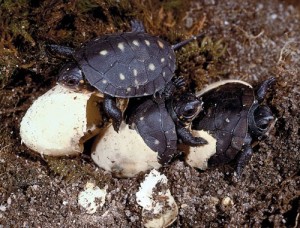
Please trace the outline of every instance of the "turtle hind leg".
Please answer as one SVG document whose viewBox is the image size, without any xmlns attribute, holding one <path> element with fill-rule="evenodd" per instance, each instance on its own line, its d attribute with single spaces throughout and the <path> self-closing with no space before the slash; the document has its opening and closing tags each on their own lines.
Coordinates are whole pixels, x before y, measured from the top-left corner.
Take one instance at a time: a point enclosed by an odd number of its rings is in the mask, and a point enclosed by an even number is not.
<svg viewBox="0 0 300 228">
<path fill-rule="evenodd" d="M 70 47 L 64 46 L 53 44 L 47 44 L 46 47 L 46 49 L 49 54 L 58 58 L 72 58 L 75 51 L 74 49 Z"/>
<path fill-rule="evenodd" d="M 179 43 L 172 45 L 172 49 L 175 50 L 177 50 L 193 41 L 204 37 L 204 33 L 201 33 L 195 36 L 191 36 L 189 39 L 182 41 Z"/>
<path fill-rule="evenodd" d="M 184 143 L 191 146 L 196 146 L 203 145 L 209 143 L 203 138 L 199 137 L 195 137 L 184 127 L 177 127 L 177 129 L 178 139 L 179 137 L 182 141 Z"/>
<path fill-rule="evenodd" d="M 114 98 L 108 95 L 105 95 L 104 98 L 103 106 L 104 110 L 109 117 L 112 118 L 113 122 L 113 126 L 115 131 L 118 132 L 120 127 L 120 125 L 122 121 L 122 113 L 118 107 L 116 106 L 116 102 Z"/>
<path fill-rule="evenodd" d="M 247 135 L 245 139 L 245 142 L 243 150 L 240 155 L 237 161 L 237 168 L 236 170 L 238 178 L 240 177 L 242 173 L 244 168 L 249 162 L 252 156 L 253 152 L 251 145 L 252 137 L 251 139 L 250 135 Z"/>
</svg>

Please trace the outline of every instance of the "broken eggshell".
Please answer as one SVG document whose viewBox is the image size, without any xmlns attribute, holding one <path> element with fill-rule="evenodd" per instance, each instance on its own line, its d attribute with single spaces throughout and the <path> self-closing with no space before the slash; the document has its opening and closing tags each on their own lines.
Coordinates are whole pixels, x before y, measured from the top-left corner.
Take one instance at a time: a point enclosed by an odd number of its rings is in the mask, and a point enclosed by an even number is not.
<svg viewBox="0 0 300 228">
<path fill-rule="evenodd" d="M 107 188 L 101 189 L 93 183 L 91 182 L 87 182 L 85 187 L 84 190 L 79 193 L 78 198 L 78 203 L 81 207 L 85 209 L 86 213 L 91 214 L 95 213 L 99 207 L 101 207 L 104 205 L 107 192 L 106 189 Z"/>
<path fill-rule="evenodd" d="M 37 99 L 27 111 L 21 122 L 20 131 L 20 135 L 23 143 L 31 149 L 43 155 L 59 156 L 66 155 L 75 155 L 83 152 L 83 143 L 90 138 L 96 135 L 99 131 L 98 127 L 102 120 L 102 118 L 97 103 L 103 99 L 92 93 L 78 93 L 60 85 L 57 85 Z"/>
<path fill-rule="evenodd" d="M 140 185 L 139 191 L 136 194 L 136 199 L 138 204 L 143 208 L 142 213 L 143 226 L 147 227 L 166 227 L 172 224 L 176 220 L 178 213 L 178 207 L 172 195 L 171 194 L 167 184 L 167 177 L 164 175 L 159 173 L 157 170 L 153 169 L 146 177 L 144 181 Z"/>
<path fill-rule="evenodd" d="M 191 131 L 194 137 L 201 137 L 207 140 L 208 143 L 200 146 L 192 147 L 185 145 L 181 144 L 177 147 L 181 150 L 184 151 L 185 155 L 185 159 L 186 163 L 190 165 L 192 167 L 197 168 L 202 170 L 206 170 L 208 167 L 208 160 L 216 153 L 217 145 L 217 141 L 215 137 L 207 131 L 201 130 L 193 130 Z M 246 82 L 245 82 L 238 80 L 221 80 L 223 81 L 216 82 L 210 85 L 209 85 L 200 91 L 196 91 L 196 97 L 200 97 L 207 92 L 220 86 L 229 83 L 235 83 L 242 84 L 244 85 L 252 88 L 252 86 Z"/>
<path fill-rule="evenodd" d="M 95 140 L 92 148 L 92 152 L 91 156 L 94 162 L 100 167 L 107 171 L 111 172 L 114 176 L 123 178 L 126 177 L 132 177 L 141 172 L 149 170 L 154 168 L 158 169 L 161 166 L 157 158 L 157 153 L 149 148 L 145 143 L 140 135 L 135 130 L 129 129 L 128 124 L 122 123 L 118 132 L 115 131 L 112 125 L 110 125 L 106 128 L 101 130 L 101 131 Z"/>
</svg>

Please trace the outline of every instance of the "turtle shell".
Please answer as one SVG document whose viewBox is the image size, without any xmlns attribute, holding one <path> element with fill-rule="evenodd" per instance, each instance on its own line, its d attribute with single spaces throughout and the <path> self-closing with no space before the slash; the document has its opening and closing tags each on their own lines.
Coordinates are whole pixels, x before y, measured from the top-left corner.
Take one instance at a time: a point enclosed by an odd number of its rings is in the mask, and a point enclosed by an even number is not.
<svg viewBox="0 0 300 228">
<path fill-rule="evenodd" d="M 248 114 L 255 100 L 254 92 L 252 86 L 246 83 L 236 80 L 228 80 L 216 83 L 205 89 L 197 95 L 202 97 L 203 104 L 203 112 L 193 121 L 192 128 L 198 130 L 203 130 L 207 132 L 217 140 L 216 147 L 216 152 L 209 160 L 210 165 L 220 164 L 229 162 L 234 159 L 239 152 L 243 148 L 245 138 L 248 132 Z"/>
<path fill-rule="evenodd" d="M 159 38 L 143 32 L 127 32 L 127 33 L 104 35 L 86 43 L 74 53 L 74 57 L 86 78 L 89 83 L 101 92 L 116 97 L 121 97 L 125 98 L 151 95 L 160 90 L 171 80 L 176 67 L 175 60 L 175 54 L 170 44 Z"/>
<path fill-rule="evenodd" d="M 167 164 L 173 157 L 177 150 L 177 137 L 175 125 L 167 110 L 163 101 L 159 102 L 156 102 L 151 99 L 148 99 L 145 101 L 134 110 L 131 113 L 128 123 L 131 127 L 136 129 L 145 142 L 153 151 L 158 152 L 158 159 L 161 164 Z"/>
</svg>

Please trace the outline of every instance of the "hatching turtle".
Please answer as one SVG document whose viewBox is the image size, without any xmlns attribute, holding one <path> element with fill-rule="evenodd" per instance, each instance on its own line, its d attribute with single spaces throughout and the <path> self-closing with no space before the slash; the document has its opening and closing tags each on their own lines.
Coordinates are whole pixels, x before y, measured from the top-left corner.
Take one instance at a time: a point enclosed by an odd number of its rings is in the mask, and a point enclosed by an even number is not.
<svg viewBox="0 0 300 228">
<path fill-rule="evenodd" d="M 272 112 L 268 106 L 261 104 L 266 94 L 268 87 L 275 82 L 275 78 L 271 77 L 263 82 L 256 91 L 253 88 L 250 84 L 239 80 L 226 80 L 214 83 L 198 93 L 196 95 L 202 98 L 204 103 L 203 110 L 196 119 L 192 122 L 192 129 L 201 130 L 206 131 L 216 139 L 216 153 L 207 161 L 210 166 L 229 162 L 236 158 L 240 151 L 242 151 L 237 159 L 237 173 L 239 177 L 242 172 L 243 168 L 249 161 L 253 152 L 251 145 L 253 138 L 258 138 L 262 136 L 268 131 L 270 126 L 274 119 Z M 201 153 L 201 148 L 199 148 L 199 153 Z"/>
<path fill-rule="evenodd" d="M 114 97 L 127 98 L 145 96 L 154 94 L 158 92 L 162 93 L 166 87 L 170 85 L 176 66 L 176 62 L 174 50 L 179 48 L 203 35 L 193 36 L 189 39 L 174 45 L 171 45 L 158 37 L 146 33 L 143 24 L 133 20 L 131 32 L 104 35 L 83 44 L 79 49 L 75 50 L 71 48 L 54 45 L 49 45 L 50 52 L 68 57 L 73 60 L 67 64 L 60 70 L 58 82 L 67 86 L 78 89 L 87 82 L 92 86 L 104 94 L 104 110 L 113 120 L 113 124 L 116 131 L 118 131 L 122 118 L 122 113 L 116 106 Z"/>
<path fill-rule="evenodd" d="M 158 152 L 158 159 L 160 163 L 164 165 L 168 163 L 177 152 L 177 143 L 178 139 L 187 144 L 193 146 L 202 145 L 208 143 L 205 139 L 198 137 L 193 137 L 188 128 L 193 120 L 199 113 L 202 109 L 202 101 L 199 99 L 192 93 L 185 93 L 179 96 L 174 96 L 171 98 L 166 100 L 162 97 L 158 97 L 151 99 L 147 99 L 135 109 L 129 111 L 128 118 L 128 124 L 138 132 L 149 147 L 154 151 Z"/>
</svg>

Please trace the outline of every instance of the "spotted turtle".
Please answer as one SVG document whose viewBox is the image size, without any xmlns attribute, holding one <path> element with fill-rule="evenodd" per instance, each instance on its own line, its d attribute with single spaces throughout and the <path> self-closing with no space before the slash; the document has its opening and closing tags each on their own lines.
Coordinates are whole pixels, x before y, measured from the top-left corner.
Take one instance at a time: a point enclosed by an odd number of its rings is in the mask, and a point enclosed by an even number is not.
<svg viewBox="0 0 300 228">
<path fill-rule="evenodd" d="M 158 152 L 159 162 L 164 165 L 170 162 L 170 161 L 177 152 L 177 143 L 179 139 L 184 143 L 193 146 L 203 145 L 208 142 L 204 139 L 199 137 L 195 137 L 190 133 L 189 128 L 192 121 L 199 113 L 202 109 L 202 101 L 193 94 L 191 93 L 184 93 L 178 96 L 174 96 L 166 100 L 162 97 L 158 97 L 151 99 L 147 99 L 129 112 L 127 121 L 131 128 L 136 129 L 148 146 L 154 151 Z"/>
<path fill-rule="evenodd" d="M 204 103 L 203 110 L 199 115 L 192 123 L 192 129 L 206 131 L 216 139 L 216 152 L 208 161 L 208 165 L 213 166 L 218 164 L 227 163 L 237 158 L 237 174 L 240 176 L 244 167 L 251 158 L 253 151 L 251 145 L 253 138 L 257 139 L 265 134 L 269 130 L 270 126 L 274 119 L 272 112 L 268 106 L 262 104 L 267 91 L 268 87 L 274 83 L 275 79 L 273 77 L 263 82 L 256 91 L 251 85 L 245 82 L 237 80 L 226 80 L 214 83 L 198 93 L 197 96 L 201 97 Z"/>
<path fill-rule="evenodd" d="M 58 82 L 75 89 L 80 89 L 86 82 L 104 94 L 104 110 L 113 121 L 113 125 L 116 131 L 118 131 L 122 118 L 122 113 L 116 106 L 115 97 L 125 98 L 138 97 L 152 95 L 158 92 L 162 93 L 166 87 L 171 86 L 171 82 L 176 66 L 175 50 L 203 35 L 194 36 L 186 40 L 175 45 L 171 45 L 167 42 L 160 38 L 146 33 L 143 24 L 137 21 L 132 21 L 132 32 L 103 35 L 85 43 L 78 49 L 74 49 L 57 45 L 48 45 L 48 49 L 52 53 L 58 55 L 67 57 L 71 59 L 60 71 Z"/>
</svg>

